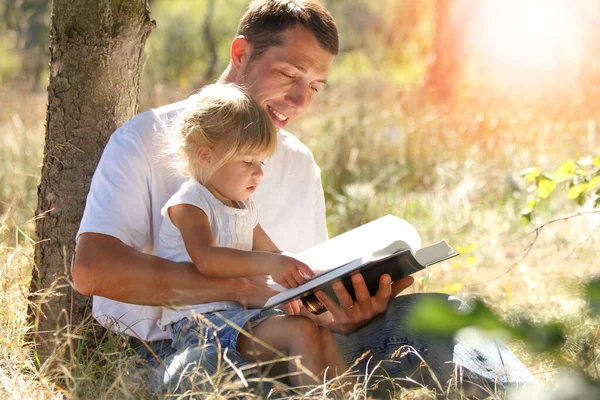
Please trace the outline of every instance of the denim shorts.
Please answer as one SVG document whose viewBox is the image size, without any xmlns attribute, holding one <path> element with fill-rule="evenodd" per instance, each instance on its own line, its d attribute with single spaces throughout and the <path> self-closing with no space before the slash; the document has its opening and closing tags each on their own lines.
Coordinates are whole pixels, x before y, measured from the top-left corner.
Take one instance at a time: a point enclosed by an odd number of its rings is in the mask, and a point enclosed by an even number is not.
<svg viewBox="0 0 600 400">
<path fill-rule="evenodd" d="M 276 309 L 263 310 L 261 309 L 253 309 L 247 310 L 229 310 L 200 314 L 196 316 L 185 318 L 171 325 L 172 331 L 172 346 L 176 348 L 183 348 L 196 347 L 206 345 L 214 345 L 222 351 L 228 350 L 229 352 L 236 351 L 238 335 L 241 329 L 246 330 L 250 330 L 264 320 L 272 316 L 279 315 L 287 315 L 286 312 Z"/>
</svg>

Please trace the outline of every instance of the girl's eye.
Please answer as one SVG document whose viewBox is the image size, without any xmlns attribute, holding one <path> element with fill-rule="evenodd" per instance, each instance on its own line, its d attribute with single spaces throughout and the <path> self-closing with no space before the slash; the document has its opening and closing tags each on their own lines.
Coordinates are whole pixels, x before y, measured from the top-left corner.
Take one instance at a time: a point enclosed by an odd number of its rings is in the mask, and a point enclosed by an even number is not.
<svg viewBox="0 0 600 400">
<path fill-rule="evenodd" d="M 248 166 L 251 166 L 252 164 L 252 162 L 247 161 L 243 161 L 244 164 Z"/>
<path fill-rule="evenodd" d="M 262 161 L 259 163 L 263 166 L 265 166 L 266 165 L 264 161 Z"/>
</svg>

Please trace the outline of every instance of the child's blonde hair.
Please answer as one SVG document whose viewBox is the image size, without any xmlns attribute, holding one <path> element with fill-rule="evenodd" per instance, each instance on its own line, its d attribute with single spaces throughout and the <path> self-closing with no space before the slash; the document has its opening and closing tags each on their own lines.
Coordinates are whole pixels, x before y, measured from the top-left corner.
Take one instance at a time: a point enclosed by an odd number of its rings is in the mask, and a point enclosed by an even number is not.
<svg viewBox="0 0 600 400">
<path fill-rule="evenodd" d="M 205 87 L 195 96 L 193 101 L 181 116 L 176 126 L 175 145 L 181 158 L 180 171 L 184 176 L 192 177 L 201 183 L 205 183 L 218 169 L 239 154 L 257 154 L 270 156 L 275 152 L 277 131 L 268 114 L 236 84 L 213 84 Z M 202 166 L 198 157 L 198 149 L 203 146 L 211 147 L 211 168 L 206 168 Z"/>
</svg>

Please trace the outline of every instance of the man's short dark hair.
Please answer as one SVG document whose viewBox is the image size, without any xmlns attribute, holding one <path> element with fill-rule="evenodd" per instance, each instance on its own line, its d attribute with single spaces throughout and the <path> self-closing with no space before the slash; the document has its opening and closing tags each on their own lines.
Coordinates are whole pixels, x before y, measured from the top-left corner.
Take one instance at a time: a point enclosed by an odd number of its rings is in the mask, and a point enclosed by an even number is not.
<svg viewBox="0 0 600 400">
<path fill-rule="evenodd" d="M 252 59 L 256 59 L 270 47 L 283 45 L 282 35 L 284 31 L 295 26 L 300 25 L 315 36 L 316 40 L 323 49 L 333 55 L 337 55 L 339 51 L 339 43 L 337 26 L 330 12 L 322 5 L 315 1 L 307 0 L 257 0 L 252 2 L 241 20 L 236 35 L 244 35 L 253 46 Z"/>
</svg>

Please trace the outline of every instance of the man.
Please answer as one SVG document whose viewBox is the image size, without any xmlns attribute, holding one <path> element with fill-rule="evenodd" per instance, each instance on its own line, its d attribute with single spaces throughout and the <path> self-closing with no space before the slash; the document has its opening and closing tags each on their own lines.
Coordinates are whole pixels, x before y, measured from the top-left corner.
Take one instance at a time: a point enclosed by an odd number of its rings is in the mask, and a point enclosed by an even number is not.
<svg viewBox="0 0 600 400">
<path fill-rule="evenodd" d="M 169 125 L 186 104 L 185 100 L 138 115 L 115 132 L 107 146 L 94 176 L 78 236 L 73 276 L 77 291 L 94 296 L 93 312 L 98 321 L 117 330 L 147 341 L 167 340 L 155 345 L 166 371 L 158 366 L 163 390 L 177 380 L 181 372 L 199 363 L 210 370 L 216 361 L 205 354 L 170 343 L 170 333 L 161 330 L 156 324 L 163 305 L 181 305 L 231 300 L 254 308 L 259 307 L 274 293 L 266 287 L 264 280 L 253 278 L 234 278 L 224 279 L 202 276 L 192 264 L 175 263 L 151 255 L 161 221 L 160 210 L 168 198 L 181 185 L 181 178 L 169 171 L 162 152 Z M 338 50 L 337 28 L 329 12 L 319 4 L 302 0 L 268 0 L 253 3 L 241 20 L 237 35 L 231 46 L 231 61 L 218 81 L 241 84 L 268 114 L 279 129 L 277 152 L 267 163 L 263 180 L 254 198 L 258 208 L 261 225 L 279 248 L 296 253 L 327 239 L 324 202 L 319 170 L 309 149 L 282 128 L 306 111 L 313 97 L 325 84 L 332 61 Z M 369 350 L 369 356 L 358 365 L 362 371 L 382 360 L 392 360 L 394 352 L 404 345 L 416 350 L 403 358 L 385 364 L 381 374 L 402 378 L 415 374 L 424 359 L 440 382 L 447 382 L 455 368 L 462 368 L 464 378 L 492 386 L 533 381 L 529 373 L 505 346 L 498 347 L 478 342 L 474 344 L 420 336 L 403 325 L 415 301 L 424 295 L 394 297 L 413 282 L 411 277 L 392 283 L 388 275 L 381 276 L 379 291 L 371 298 L 360 274 L 353 277 L 357 301 L 353 301 L 341 284 L 334 287 L 338 302 L 318 292 L 319 299 L 330 311 L 313 318 L 340 335 L 336 337 L 349 364 Z M 445 295 L 439 295 L 463 308 L 462 303 Z M 239 354 L 229 354 L 234 362 L 242 363 Z"/>
</svg>

